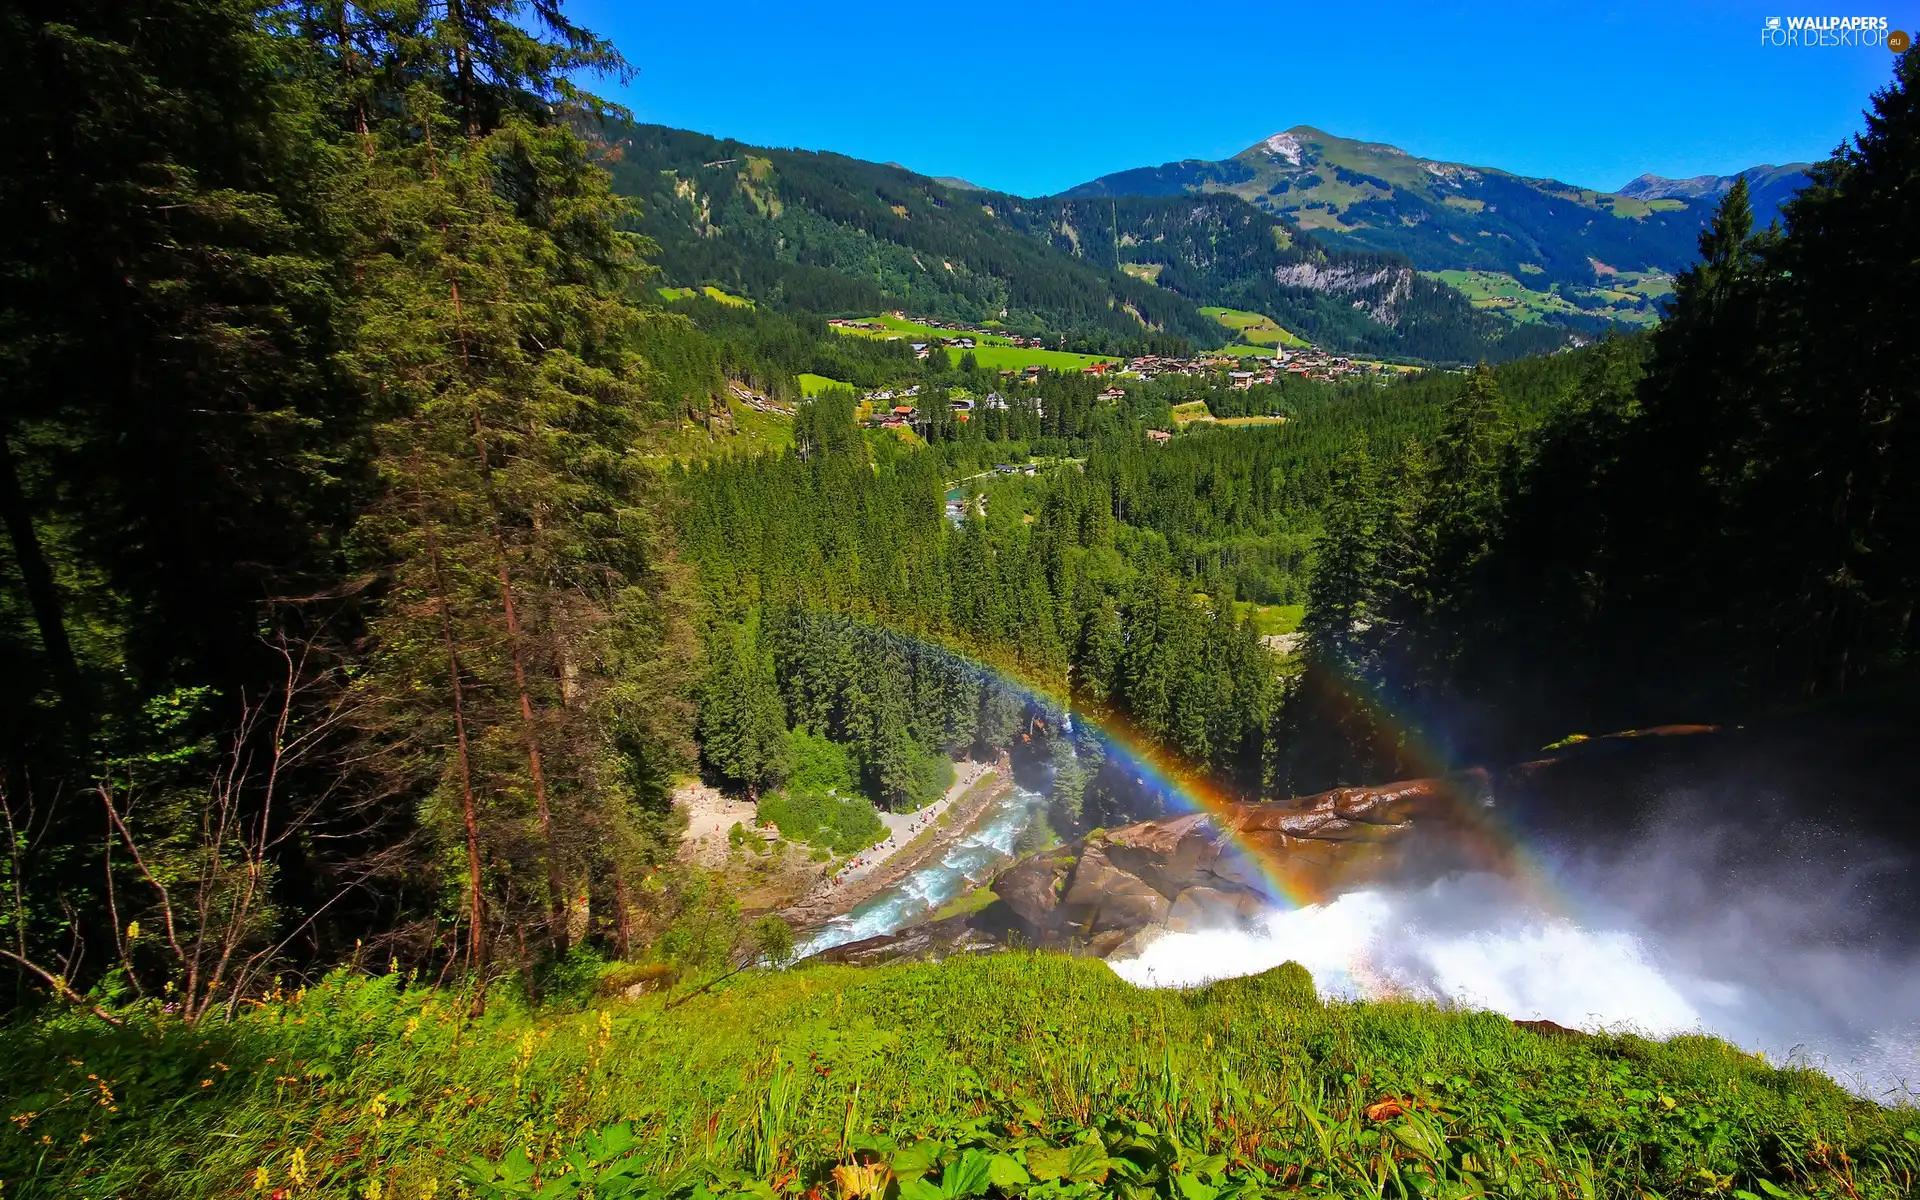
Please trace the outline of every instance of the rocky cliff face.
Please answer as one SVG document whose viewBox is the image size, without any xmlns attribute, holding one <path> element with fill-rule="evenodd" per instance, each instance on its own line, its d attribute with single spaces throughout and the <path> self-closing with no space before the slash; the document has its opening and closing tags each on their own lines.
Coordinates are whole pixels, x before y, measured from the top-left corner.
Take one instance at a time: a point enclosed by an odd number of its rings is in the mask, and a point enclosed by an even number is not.
<svg viewBox="0 0 1920 1200">
<path fill-rule="evenodd" d="M 1336 296 L 1354 296 L 1353 306 L 1365 309 L 1372 320 L 1381 325 L 1394 326 L 1398 319 L 1397 307 L 1412 296 L 1414 276 L 1412 268 L 1384 266 L 1362 268 L 1346 265 L 1332 265 L 1325 261 L 1304 260 L 1282 264 L 1273 270 L 1274 280 L 1283 287 L 1294 287 Z"/>
</svg>

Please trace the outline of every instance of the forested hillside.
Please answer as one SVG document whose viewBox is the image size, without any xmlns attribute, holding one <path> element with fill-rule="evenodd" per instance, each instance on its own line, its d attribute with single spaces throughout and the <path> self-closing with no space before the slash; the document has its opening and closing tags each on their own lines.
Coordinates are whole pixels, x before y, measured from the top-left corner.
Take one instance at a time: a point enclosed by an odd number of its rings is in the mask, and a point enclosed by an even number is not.
<svg viewBox="0 0 1920 1200">
<path fill-rule="evenodd" d="M 1786 207 L 1783 231 L 1754 227 L 1744 180 L 1732 185 L 1700 240 L 1701 262 L 1679 277 L 1675 307 L 1643 357 L 1616 343 L 1591 356 L 1577 391 L 1535 428 L 1521 433 L 1504 420 L 1493 377 L 1476 374 L 1423 454 L 1397 456 L 1359 445 L 1341 462 L 1324 545 L 1309 601 L 1314 673 L 1358 684 L 1463 756 L 1494 754 L 1575 733 L 1667 721 L 1723 719 L 1788 705 L 1860 706 L 1911 714 L 1920 538 L 1913 344 L 1904 333 L 1914 293 L 1916 186 L 1920 173 L 1920 55 L 1898 57 L 1894 84 L 1875 96 L 1859 139 L 1813 170 L 1811 185 Z M 1361 719 L 1330 738 L 1329 774 L 1397 770 L 1393 731 Z"/>
<path fill-rule="evenodd" d="M 1436 437 L 1459 377 L 1435 374 L 1388 386 L 1308 383 L 1243 391 L 1176 378 L 1130 387 L 1125 401 L 1098 403 L 1092 382 L 1050 376 L 994 424 L 931 425 L 934 446 L 911 454 L 859 436 L 845 397 L 803 404 L 798 454 L 708 463 L 684 477 L 683 549 L 697 566 L 712 626 L 701 734 L 707 761 L 740 789 L 778 788 L 790 774 L 793 731 L 847 745 L 877 803 L 916 808 L 927 795 L 928 763 L 976 744 L 1007 745 L 1037 689 L 1043 726 L 1026 747 L 1055 764 L 1054 798 L 1062 825 L 1119 820 L 1161 803 L 1120 769 L 1104 771 L 1099 741 L 1059 727 L 1069 703 L 1126 726 L 1238 795 L 1268 795 L 1291 788 L 1280 729 L 1280 664 L 1239 602 L 1288 606 L 1304 599 L 1319 515 L 1341 486 L 1335 460 L 1358 440 L 1397 455 Z M 1530 426 L 1574 386 L 1590 353 L 1512 363 L 1500 369 L 1511 421 Z M 1198 428 L 1158 447 L 1143 437 L 1148 422 L 1197 399 L 1229 415 L 1240 405 L 1286 411 L 1285 422 L 1254 428 Z M 1073 454 L 1035 477 L 967 483 L 967 516 L 956 526 L 941 518 L 941 492 L 989 462 Z M 927 387 L 944 410 L 945 385 Z"/>
<path fill-rule="evenodd" d="M 1132 278 L 1106 264 L 1078 262 L 1011 228 L 1006 215 L 1021 202 L 993 193 L 956 189 L 902 169 L 825 153 L 770 149 L 657 126 L 614 125 L 607 132 L 612 151 L 606 159 L 617 189 L 642 201 L 639 227 L 659 244 L 661 270 L 673 284 L 712 284 L 781 308 L 833 315 L 858 315 L 900 307 L 920 315 L 972 322 L 998 321 L 1021 333 L 1063 335 L 1071 348 L 1097 349 L 1173 344 L 1220 345 L 1224 331 L 1197 311 L 1197 302 Z"/>
<path fill-rule="evenodd" d="M 636 881 L 662 859 L 668 775 L 689 754 L 690 713 L 681 682 L 693 644 L 674 592 L 660 481 L 638 458 L 640 444 L 687 403 L 639 347 L 687 340 L 683 320 L 629 303 L 649 247 L 617 227 L 628 215 L 573 123 L 596 105 L 566 82 L 575 71 L 624 68 L 614 49 L 544 8 L 528 32 L 506 7 L 423 13 L 157 0 L 9 10 L 0 205 L 8 232 L 0 288 L 6 404 L 0 474 L 8 537 L 0 565 L 0 791 L 9 833 L 3 954 L 22 983 L 68 995 L 108 976 L 117 996 L 169 994 L 189 1017 L 232 1008 L 289 962 L 334 963 L 365 941 L 435 972 L 548 959 L 592 933 L 624 941 Z"/>
<path fill-rule="evenodd" d="M 643 200 L 641 227 L 661 248 L 660 267 L 674 285 L 712 285 L 788 310 L 855 316 L 895 308 L 951 320 L 1002 322 L 1012 331 L 1063 337 L 1068 348 L 1100 351 L 1222 345 L 1226 331 L 1197 310 L 1204 305 L 1255 309 L 1333 350 L 1454 364 L 1547 351 L 1608 327 L 1606 318 L 1574 316 L 1522 326 L 1476 309 L 1454 287 L 1417 274 L 1409 260 L 1395 253 L 1352 252 L 1322 245 L 1289 224 L 1233 196 L 1088 202 L 1024 199 L 984 190 L 954 188 L 904 170 L 829 154 L 760 148 L 657 126 L 617 126 L 607 133 L 617 151 L 608 160 L 618 189 Z"/>
<path fill-rule="evenodd" d="M 1340 251 L 1231 195 L 1211 195 L 1170 200 L 1144 198 L 1056 200 L 1034 206 L 1054 244 L 1096 261 L 1109 253 L 1126 269 L 1152 274 L 1157 285 L 1208 304 L 1262 312 L 1316 344 L 1344 351 L 1426 362 L 1469 363 L 1481 358 L 1497 361 L 1563 348 L 1578 334 L 1596 337 L 1610 327 L 1605 319 L 1574 315 L 1548 323 L 1516 324 L 1494 313 L 1476 310 L 1457 290 L 1416 271 L 1411 260 L 1398 253 Z"/>
</svg>

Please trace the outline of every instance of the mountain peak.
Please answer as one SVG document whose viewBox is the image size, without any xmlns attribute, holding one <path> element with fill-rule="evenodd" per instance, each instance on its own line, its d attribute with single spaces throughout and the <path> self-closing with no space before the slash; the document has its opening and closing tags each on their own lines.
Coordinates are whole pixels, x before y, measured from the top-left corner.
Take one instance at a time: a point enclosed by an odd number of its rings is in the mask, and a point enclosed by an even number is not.
<svg viewBox="0 0 1920 1200">
<path fill-rule="evenodd" d="M 1276 133 L 1266 138 L 1261 144 L 1269 155 L 1285 159 L 1292 165 L 1299 166 L 1302 160 L 1303 147 L 1298 136 L 1298 132 L 1310 132 L 1304 127 L 1295 127 L 1295 129 Z"/>
<path fill-rule="evenodd" d="M 1738 178 L 1746 178 L 1751 186 L 1781 174 L 1802 174 L 1808 169 L 1808 163 L 1793 163 L 1783 167 L 1764 163 L 1733 175 L 1703 175 L 1681 179 L 1663 177 L 1649 173 L 1641 175 L 1619 189 L 1618 194 L 1645 200 L 1673 197 L 1691 199 L 1717 196 L 1725 193 Z"/>
</svg>

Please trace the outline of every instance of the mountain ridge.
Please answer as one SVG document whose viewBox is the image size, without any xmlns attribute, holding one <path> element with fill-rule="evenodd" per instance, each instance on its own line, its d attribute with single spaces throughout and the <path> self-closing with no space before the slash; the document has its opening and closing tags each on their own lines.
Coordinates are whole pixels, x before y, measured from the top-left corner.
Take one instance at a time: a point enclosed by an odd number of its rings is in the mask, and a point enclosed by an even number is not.
<svg viewBox="0 0 1920 1200">
<path fill-rule="evenodd" d="M 1201 307 L 1253 308 L 1332 351 L 1453 364 L 1556 349 L 1606 324 L 1570 309 L 1551 325 L 1522 329 L 1475 304 L 1448 283 L 1419 275 L 1409 259 L 1363 247 L 1326 246 L 1277 216 L 1230 196 L 1196 207 L 1173 197 L 1142 203 L 1102 204 L 967 189 L 899 167 L 830 153 L 768 148 L 659 126 L 622 124 L 605 130 L 616 189 L 641 201 L 637 229 L 658 243 L 665 281 L 680 286 L 714 286 L 764 303 L 829 315 L 856 315 L 896 309 L 969 322 L 1000 321 L 1014 332 L 1064 334 L 1072 348 L 1113 353 L 1157 339 L 1177 338 L 1201 348 L 1221 346 L 1229 333 Z"/>
<path fill-rule="evenodd" d="M 1808 181 L 1812 163 L 1794 162 L 1780 165 L 1762 164 L 1728 175 L 1702 175 L 1681 179 L 1664 177 L 1648 173 L 1640 175 L 1617 190 L 1616 194 L 1644 200 L 1672 198 L 1716 201 L 1731 188 L 1736 180 L 1745 179 L 1749 187 L 1756 225 L 1764 225 L 1778 216 L 1784 203 Z"/>
<path fill-rule="evenodd" d="M 1391 144 L 1348 139 L 1303 123 L 1270 135 L 1224 160 L 1189 159 L 1110 173 L 1061 192 L 1057 199 L 1230 193 L 1337 248 L 1405 253 L 1422 271 L 1492 271 L 1526 283 L 1589 289 L 1617 283 L 1620 273 L 1672 275 L 1693 259 L 1698 234 L 1734 175 L 1678 181 L 1645 175 L 1617 192 L 1605 192 L 1497 168 L 1427 158 Z M 1765 225 L 1806 179 L 1805 164 L 1760 165 L 1743 172 L 1754 192 L 1756 222 Z"/>
</svg>

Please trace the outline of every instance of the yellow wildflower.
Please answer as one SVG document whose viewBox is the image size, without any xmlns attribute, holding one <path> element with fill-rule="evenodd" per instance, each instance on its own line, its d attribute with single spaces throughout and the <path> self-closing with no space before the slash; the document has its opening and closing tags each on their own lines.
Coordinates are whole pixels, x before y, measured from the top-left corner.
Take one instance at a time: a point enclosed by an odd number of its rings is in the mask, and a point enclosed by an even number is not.
<svg viewBox="0 0 1920 1200">
<path fill-rule="evenodd" d="M 258 1190 L 267 1190 L 271 1185 L 271 1173 L 266 1165 L 259 1165 L 254 1174 L 253 1186 Z"/>
<path fill-rule="evenodd" d="M 308 1179 L 308 1172 L 306 1154 L 304 1148 L 294 1150 L 289 1169 L 289 1177 L 296 1186 L 304 1186 Z"/>
</svg>

